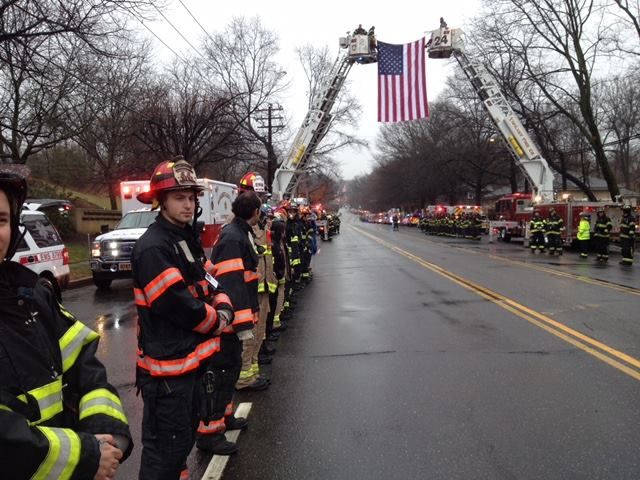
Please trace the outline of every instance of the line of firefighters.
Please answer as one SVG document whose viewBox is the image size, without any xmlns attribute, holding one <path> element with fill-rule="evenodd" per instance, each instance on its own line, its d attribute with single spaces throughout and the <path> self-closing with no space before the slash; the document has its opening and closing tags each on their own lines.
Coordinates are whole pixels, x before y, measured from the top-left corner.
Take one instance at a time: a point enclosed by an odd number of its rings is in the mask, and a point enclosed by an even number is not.
<svg viewBox="0 0 640 480">
<path fill-rule="evenodd" d="M 613 226 L 611 219 L 606 214 L 605 210 L 600 208 L 597 212 L 595 221 L 592 229 L 591 220 L 591 214 L 585 211 L 581 212 L 577 235 L 577 240 L 580 252 L 580 258 L 587 259 L 590 246 L 596 251 L 596 262 L 605 263 L 609 260 L 609 248 Z M 552 207 L 547 218 L 542 218 L 540 210 L 534 209 L 533 216 L 529 224 L 529 246 L 532 253 L 543 253 L 547 249 L 550 255 L 563 255 L 562 232 L 565 228 L 564 221 Z M 633 264 L 633 258 L 635 246 L 635 219 L 630 206 L 625 205 L 622 210 L 623 214 L 620 225 L 619 237 L 622 257 L 620 264 L 629 266 Z"/>
<path fill-rule="evenodd" d="M 441 215 L 430 214 L 421 219 L 419 226 L 424 233 L 430 235 L 446 236 L 463 238 L 477 240 L 481 240 L 481 236 L 484 230 L 482 220 L 480 214 L 476 212 L 471 213 L 455 214 L 454 213 Z"/>
<path fill-rule="evenodd" d="M 199 185 L 192 167 L 181 158 L 159 164 L 153 174 L 149 192 L 138 194 L 138 200 L 161 208 L 157 220 L 136 243 L 132 259 L 135 300 L 139 315 L 138 354 L 136 382 L 144 400 L 140 480 L 189 479 L 186 460 L 194 444 L 201 450 L 220 455 L 230 455 L 237 451 L 236 444 L 225 439 L 225 431 L 247 428 L 247 419 L 235 416 L 233 400 L 235 390 L 258 391 L 267 389 L 272 382 L 261 373 L 260 365 L 271 363 L 275 349 L 272 344 L 285 329 L 292 316 L 298 292 L 312 280 L 311 259 L 317 248 L 314 217 L 310 209 L 286 200 L 274 207 L 264 203 L 266 192 L 264 181 L 256 172 L 249 172 L 239 181 L 238 195 L 232 204 L 233 219 L 223 227 L 208 260 L 199 244 L 196 229 Z"/>
</svg>

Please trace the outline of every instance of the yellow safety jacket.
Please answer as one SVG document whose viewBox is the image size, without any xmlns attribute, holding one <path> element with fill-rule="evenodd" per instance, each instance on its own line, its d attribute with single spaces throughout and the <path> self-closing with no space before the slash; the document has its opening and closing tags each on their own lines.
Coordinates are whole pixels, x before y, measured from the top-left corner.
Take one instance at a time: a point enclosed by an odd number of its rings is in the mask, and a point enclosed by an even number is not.
<svg viewBox="0 0 640 480">
<path fill-rule="evenodd" d="M 0 267 L 0 378 L 0 477 L 13 480 L 94 479 L 100 459 L 100 445 L 94 434 L 100 433 L 115 435 L 129 439 L 124 458 L 129 455 L 132 445 L 127 418 L 117 391 L 107 380 L 106 370 L 96 357 L 99 335 L 77 320 L 56 301 L 52 289 L 38 279 L 37 275 L 19 264 L 6 261 Z"/>
</svg>

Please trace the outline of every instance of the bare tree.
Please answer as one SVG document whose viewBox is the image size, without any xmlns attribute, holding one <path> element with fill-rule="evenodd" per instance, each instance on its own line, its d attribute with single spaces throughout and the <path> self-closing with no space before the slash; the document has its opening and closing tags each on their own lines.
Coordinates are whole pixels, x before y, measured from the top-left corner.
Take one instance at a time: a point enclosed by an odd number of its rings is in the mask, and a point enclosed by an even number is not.
<svg viewBox="0 0 640 480">
<path fill-rule="evenodd" d="M 24 163 L 29 156 L 54 145 L 62 139 L 68 138 L 73 134 L 66 127 L 64 120 L 67 111 L 72 108 L 75 100 L 71 95 L 80 83 L 79 75 L 74 71 L 79 68 L 78 63 L 81 53 L 80 46 L 70 43 L 61 46 L 56 40 L 49 37 L 37 37 L 18 42 L 0 42 L 0 57 L 5 61 L 0 70 L 0 158 L 3 162 Z"/>
<path fill-rule="evenodd" d="M 614 4 L 621 10 L 624 16 L 634 30 L 640 40 L 640 3 L 636 0 L 637 1 L 629 0 L 613 0 Z"/>
<path fill-rule="evenodd" d="M 126 23 L 124 13 L 144 16 L 155 0 L 4 0 L 0 6 L 0 43 L 9 41 L 22 43 L 26 46 L 37 46 L 29 40 L 66 36 L 72 36 L 93 48 L 102 50 L 104 36 L 118 34 Z"/>
<path fill-rule="evenodd" d="M 523 74 L 535 89 L 534 95 L 542 94 L 550 105 L 573 123 L 581 134 L 592 151 L 597 165 L 608 186 L 611 197 L 615 198 L 619 193 L 618 185 L 606 155 L 601 128 L 598 121 L 593 89 L 596 66 L 603 58 L 603 48 L 608 26 L 604 20 L 606 14 L 603 3 L 599 0 L 500 0 L 486 3 L 487 11 L 476 25 L 476 36 L 482 39 L 483 51 L 493 58 L 506 54 L 518 59 L 523 68 Z"/>
<path fill-rule="evenodd" d="M 275 136 L 260 127 L 259 117 L 263 116 L 270 103 L 278 103 L 279 96 L 287 86 L 284 77 L 286 73 L 276 62 L 275 58 L 279 50 L 278 39 L 275 33 L 265 28 L 258 17 L 250 18 L 238 17 L 233 19 L 224 32 L 207 36 L 204 40 L 206 62 L 200 62 L 205 76 L 224 92 L 225 97 L 233 99 L 233 106 L 231 113 L 243 139 L 243 152 L 239 152 L 237 159 L 248 163 L 262 160 L 264 169 L 268 163 L 274 164 L 282 147 L 278 142 L 282 140 L 281 131 L 273 132 Z"/>
<path fill-rule="evenodd" d="M 148 42 L 137 44 L 130 41 L 122 41 L 118 47 L 119 54 L 115 56 L 92 56 L 92 76 L 85 75 L 85 81 L 81 87 L 82 102 L 68 121 L 73 122 L 74 138 L 92 161 L 96 184 L 107 186 L 112 210 L 117 208 L 118 188 L 119 182 L 128 176 L 135 169 L 137 162 L 130 147 L 136 118 L 143 104 L 145 89 L 149 83 L 150 71 L 149 46 Z"/>
<path fill-rule="evenodd" d="M 135 136 L 147 151 L 141 152 L 143 156 L 164 159 L 168 156 L 181 155 L 190 161 L 196 168 L 234 158 L 239 158 L 244 144 L 238 133 L 238 125 L 233 111 L 235 98 L 229 97 L 226 91 L 215 91 L 203 79 L 193 62 L 185 63 L 177 62 L 144 93 L 145 101 L 137 121 Z"/>
</svg>

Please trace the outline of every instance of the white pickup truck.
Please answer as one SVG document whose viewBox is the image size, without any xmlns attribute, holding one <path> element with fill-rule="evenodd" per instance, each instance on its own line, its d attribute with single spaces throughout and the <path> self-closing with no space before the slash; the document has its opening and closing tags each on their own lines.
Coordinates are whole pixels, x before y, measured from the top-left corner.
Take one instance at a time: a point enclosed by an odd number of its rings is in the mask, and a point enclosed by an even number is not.
<svg viewBox="0 0 640 480">
<path fill-rule="evenodd" d="M 90 263 L 94 284 L 99 288 L 108 288 L 114 279 L 131 278 L 131 257 L 135 243 L 155 220 L 160 211 L 150 209 L 136 200 L 137 194 L 149 188 L 149 181 L 128 181 L 121 183 L 121 194 L 123 217 L 114 230 L 103 234 L 96 237 L 92 244 Z M 237 187 L 233 184 L 206 179 L 197 179 L 206 188 L 199 194 L 199 202 L 202 209 L 202 214 L 199 219 L 203 224 L 201 239 L 205 252 L 209 255 L 222 226 L 231 216 L 231 205 L 237 194 Z"/>
</svg>

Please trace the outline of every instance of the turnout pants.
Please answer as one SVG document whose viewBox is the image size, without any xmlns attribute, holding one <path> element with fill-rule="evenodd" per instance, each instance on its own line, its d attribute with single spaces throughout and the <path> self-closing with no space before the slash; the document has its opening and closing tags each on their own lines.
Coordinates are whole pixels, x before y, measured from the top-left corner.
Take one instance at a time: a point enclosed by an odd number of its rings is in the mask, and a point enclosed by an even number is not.
<svg viewBox="0 0 640 480">
<path fill-rule="evenodd" d="M 143 399 L 142 442 L 143 446 L 139 476 L 139 480 L 176 480 L 188 478 L 186 470 L 186 460 L 194 444 L 200 409 L 200 400 L 201 374 L 194 372 L 174 377 L 150 377 L 142 382 L 141 389 Z"/>
<path fill-rule="evenodd" d="M 235 333 L 221 335 L 221 351 L 212 357 L 207 366 L 207 370 L 213 373 L 214 381 L 213 398 L 204 399 L 203 405 L 211 405 L 211 408 L 201 409 L 201 420 L 197 428 L 198 438 L 226 432 L 224 419 L 233 415 L 234 411 L 232 402 L 236 383 L 240 373 L 242 362 L 242 343 Z M 205 395 L 204 388 L 201 395 Z"/>
<path fill-rule="evenodd" d="M 550 255 L 554 253 L 562 254 L 562 243 L 561 239 L 560 234 L 552 234 L 548 233 L 547 236 L 549 251 Z"/>
<path fill-rule="evenodd" d="M 580 255 L 581 258 L 586 258 L 588 257 L 589 239 L 585 239 L 587 240 L 578 240 Z"/>
<path fill-rule="evenodd" d="M 626 265 L 633 265 L 634 248 L 635 244 L 635 239 L 623 238 L 620 243 L 621 245 L 621 249 L 622 263 Z"/>
<path fill-rule="evenodd" d="M 277 291 L 269 294 L 269 313 L 267 317 L 265 336 L 268 336 L 272 332 L 274 328 L 277 328 L 281 326 L 280 314 L 282 310 L 284 302 L 284 294 L 285 286 L 284 279 L 279 279 Z"/>
<path fill-rule="evenodd" d="M 537 250 L 544 251 L 545 247 L 545 243 L 544 234 L 540 232 L 535 232 L 537 233 L 532 233 L 530 239 L 530 247 L 532 252 Z"/>
<path fill-rule="evenodd" d="M 259 293 L 258 298 L 259 304 L 258 321 L 253 330 L 253 338 L 243 342 L 242 351 L 242 368 L 239 374 L 239 378 L 236 384 L 236 388 L 240 389 L 249 385 L 257 379 L 259 374 L 258 355 L 261 346 L 264 339 L 266 329 L 267 317 L 269 313 L 269 293 Z"/>
<path fill-rule="evenodd" d="M 598 260 L 608 260 L 609 256 L 609 238 L 600 236 L 595 236 L 593 239 L 595 251 L 596 251 Z"/>
</svg>

